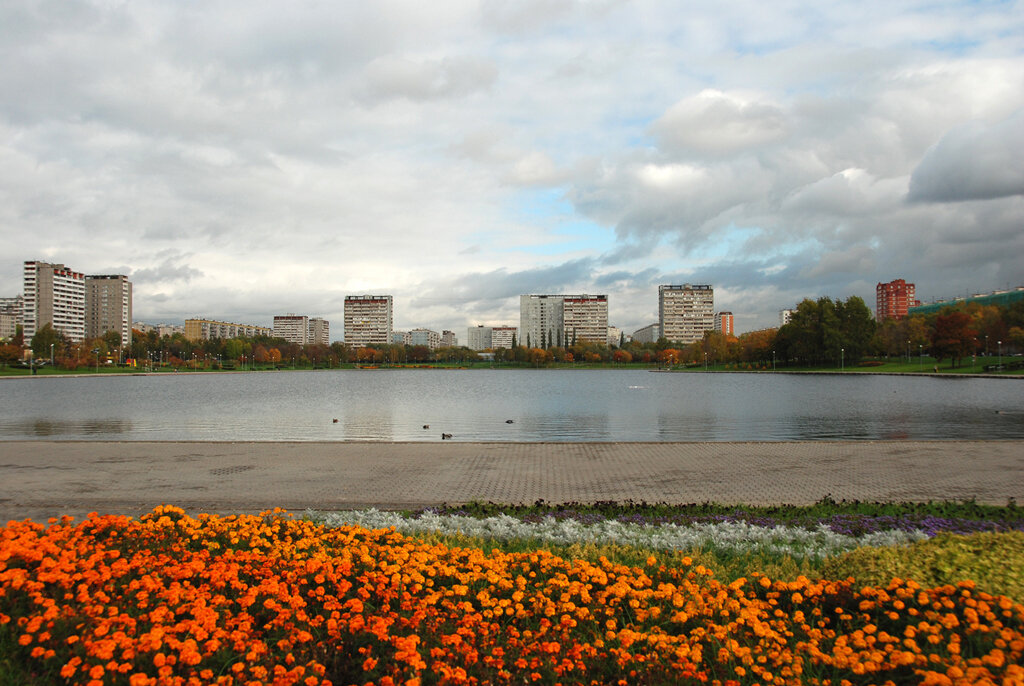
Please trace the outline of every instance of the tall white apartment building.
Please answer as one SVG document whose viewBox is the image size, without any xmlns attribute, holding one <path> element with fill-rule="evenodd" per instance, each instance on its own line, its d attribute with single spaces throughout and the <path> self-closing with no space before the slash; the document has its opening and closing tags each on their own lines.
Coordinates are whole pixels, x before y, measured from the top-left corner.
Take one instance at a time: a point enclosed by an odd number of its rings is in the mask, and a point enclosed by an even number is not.
<svg viewBox="0 0 1024 686">
<path fill-rule="evenodd" d="M 308 326 L 308 342 L 313 344 L 330 345 L 329 321 L 322 318 L 315 317 L 309 319 Z"/>
<path fill-rule="evenodd" d="M 238 338 L 242 337 L 251 338 L 259 336 L 273 336 L 273 328 L 247 324 L 241 324 L 196 318 L 198 319 L 185 319 L 184 335 L 189 341 Z"/>
<path fill-rule="evenodd" d="M 0 298 L 0 339 L 11 339 L 17 334 L 17 326 L 22 324 L 23 300 L 23 296 L 17 296 Z"/>
<path fill-rule="evenodd" d="M 517 337 L 518 333 L 518 328 L 513 326 L 496 326 L 491 328 L 491 348 L 496 349 L 500 348 L 509 349 L 513 348 L 513 342 L 518 343 Z"/>
<path fill-rule="evenodd" d="M 520 343 L 517 338 L 518 328 L 513 326 L 498 326 L 494 327 L 479 325 L 467 328 L 467 347 L 473 350 L 495 349 L 499 348 L 512 349 L 513 341 Z"/>
<path fill-rule="evenodd" d="M 37 261 L 25 261 L 23 271 L 23 328 L 25 342 L 29 342 L 38 330 L 48 324 L 74 342 L 81 342 L 85 337 L 85 275 L 69 269 L 62 264 L 54 264 Z"/>
<path fill-rule="evenodd" d="M 608 304 L 606 295 L 574 295 L 565 297 L 563 301 L 563 322 L 564 326 L 563 345 L 570 345 L 586 341 L 606 345 L 608 341 Z"/>
<path fill-rule="evenodd" d="M 635 331 L 632 335 L 632 340 L 639 343 L 655 343 L 659 337 L 661 332 L 661 327 L 659 323 L 653 323 Z"/>
<path fill-rule="evenodd" d="M 430 350 L 435 350 L 440 347 L 441 337 L 439 333 L 435 331 L 423 328 L 419 328 L 410 330 L 409 335 L 410 345 L 415 346 L 425 346 Z"/>
<path fill-rule="evenodd" d="M 485 350 L 491 348 L 492 334 L 492 327 L 488 327 L 483 325 L 478 325 L 475 327 L 467 327 L 467 346 L 472 350 Z"/>
<path fill-rule="evenodd" d="M 100 337 L 113 330 L 119 335 L 122 347 L 132 343 L 132 284 L 125 275 L 86 275 L 85 280 L 85 333 L 88 338 Z"/>
<path fill-rule="evenodd" d="M 567 345 L 586 340 L 605 344 L 607 337 L 607 295 L 578 295 L 521 295 L 520 312 L 520 343 L 532 347 Z"/>
<path fill-rule="evenodd" d="M 659 285 L 659 323 L 662 337 L 677 343 L 691 343 L 702 339 L 705 331 L 712 331 L 714 327 L 714 306 L 712 285 Z"/>
<path fill-rule="evenodd" d="M 283 339 L 288 342 L 303 345 L 309 343 L 309 320 L 308 316 L 290 313 L 286 315 L 278 315 L 273 317 L 273 333 L 274 337 Z"/>
<path fill-rule="evenodd" d="M 441 334 L 441 347 L 455 347 L 458 345 L 457 338 L 454 332 L 449 330 L 443 330 Z"/>
<path fill-rule="evenodd" d="M 344 310 L 344 342 L 354 348 L 391 344 L 393 327 L 392 295 L 354 295 L 345 297 Z"/>
<path fill-rule="evenodd" d="M 779 313 L 779 326 L 781 327 L 791 322 L 793 316 L 796 311 L 795 309 L 782 309 Z"/>
</svg>

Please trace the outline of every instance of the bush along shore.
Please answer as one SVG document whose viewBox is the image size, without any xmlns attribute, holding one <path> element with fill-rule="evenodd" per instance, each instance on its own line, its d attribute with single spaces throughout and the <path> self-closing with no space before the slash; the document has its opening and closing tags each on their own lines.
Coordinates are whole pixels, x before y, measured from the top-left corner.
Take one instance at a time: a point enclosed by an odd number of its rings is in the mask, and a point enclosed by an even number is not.
<svg viewBox="0 0 1024 686">
<path fill-rule="evenodd" d="M 1019 509 L 959 504 L 879 506 L 824 503 L 814 508 L 750 509 L 632 505 L 507 507 L 480 504 L 412 513 L 309 513 L 301 518 L 279 511 L 243 516 L 190 515 L 166 505 L 140 518 L 92 515 L 83 521 L 10 522 L 0 530 L 0 684 L 363 684 L 562 683 L 731 684 L 1020 683 L 1024 678 L 1024 608 L 1019 584 L 1024 575 L 1024 533 Z M 855 527 L 828 515 L 860 516 Z M 914 516 L 929 525 L 911 529 Z"/>
</svg>

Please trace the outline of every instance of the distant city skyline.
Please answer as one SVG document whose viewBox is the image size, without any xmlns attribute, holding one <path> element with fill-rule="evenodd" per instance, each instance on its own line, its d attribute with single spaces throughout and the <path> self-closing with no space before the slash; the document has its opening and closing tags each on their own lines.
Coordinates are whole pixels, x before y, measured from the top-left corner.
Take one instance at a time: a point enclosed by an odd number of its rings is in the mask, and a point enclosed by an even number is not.
<svg viewBox="0 0 1024 686">
<path fill-rule="evenodd" d="M 25 3 L 0 4 L 0 48 L 10 66 L 0 76 L 0 298 L 18 294 L 23 260 L 63 263 L 90 274 L 124 274 L 133 285 L 134 319 L 172 323 L 198 316 L 271 325 L 273 316 L 294 311 L 342 323 L 346 294 L 386 292 L 394 296 L 395 329 L 456 330 L 518 321 L 519 296 L 528 293 L 608 293 L 608 324 L 630 333 L 658 320 L 658 284 L 714 284 L 716 309 L 734 313 L 737 332 L 776 326 L 780 312 L 805 298 L 858 296 L 871 306 L 876 284 L 906 278 L 923 302 L 1020 286 L 1024 277 L 1024 15 L 1016 3 L 732 3 L 604 0 L 346 3 L 259 6 L 234 0 L 188 5 L 161 0 L 120 3 L 73 0 L 63 12 Z"/>
</svg>

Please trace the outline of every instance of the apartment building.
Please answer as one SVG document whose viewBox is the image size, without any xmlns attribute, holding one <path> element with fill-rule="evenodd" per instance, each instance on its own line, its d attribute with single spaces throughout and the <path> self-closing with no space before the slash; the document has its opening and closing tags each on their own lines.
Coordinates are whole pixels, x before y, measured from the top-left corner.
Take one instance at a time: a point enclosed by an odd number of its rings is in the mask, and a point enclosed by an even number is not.
<svg viewBox="0 0 1024 686">
<path fill-rule="evenodd" d="M 272 337 L 274 333 L 273 328 L 247 324 L 241 324 L 196 318 L 194 319 L 186 319 L 184 334 L 188 340 L 193 341 L 220 339 L 227 339 L 243 337 L 250 338 L 260 336 Z"/>
<path fill-rule="evenodd" d="M 11 339 L 16 335 L 18 326 L 22 324 L 23 296 L 17 296 L 0 298 L 0 339 Z"/>
<path fill-rule="evenodd" d="M 717 332 L 730 337 L 734 336 L 734 318 L 732 312 L 724 311 L 714 314 L 714 330 Z"/>
<path fill-rule="evenodd" d="M 61 264 L 54 264 L 38 261 L 25 261 L 23 269 L 23 324 L 25 341 L 29 342 L 38 330 L 48 324 L 55 330 L 62 333 L 72 342 L 81 342 L 86 334 L 85 275 L 70 269 Z"/>
<path fill-rule="evenodd" d="M 709 285 L 684 285 L 659 285 L 659 323 L 661 336 L 673 342 L 686 344 L 701 340 L 705 331 L 714 330 L 714 309 L 713 288 Z"/>
<path fill-rule="evenodd" d="M 330 345 L 330 324 L 328 320 L 319 317 L 309 318 L 308 327 L 308 342 L 311 344 Z"/>
<path fill-rule="evenodd" d="M 447 330 L 443 330 L 441 334 L 441 347 L 457 347 L 458 343 L 456 335 L 453 331 Z"/>
<path fill-rule="evenodd" d="M 902 319 L 908 315 L 908 309 L 921 304 L 916 299 L 915 284 L 906 283 L 904 279 L 897 279 L 887 283 L 877 283 L 876 288 L 876 321 L 881 322 L 887 319 Z"/>
<path fill-rule="evenodd" d="M 600 343 L 607 346 L 608 338 L 608 304 L 606 295 L 575 295 L 565 297 L 563 303 L 563 322 L 564 328 L 563 345 L 571 345 L 584 342 Z"/>
<path fill-rule="evenodd" d="M 294 344 L 304 345 L 309 342 L 309 317 L 304 315 L 297 315 L 290 313 L 286 315 L 278 315 L 273 317 L 273 336 Z"/>
<path fill-rule="evenodd" d="M 498 326 L 494 327 L 480 325 L 467 328 L 467 347 L 473 350 L 481 350 L 502 348 L 509 349 L 513 348 L 513 342 L 519 343 L 517 336 L 519 328 L 512 326 Z"/>
<path fill-rule="evenodd" d="M 435 350 L 440 347 L 441 341 L 441 337 L 439 333 L 435 331 L 423 328 L 418 328 L 410 331 L 409 336 L 410 345 L 415 346 L 425 346 L 430 350 Z"/>
<path fill-rule="evenodd" d="M 132 309 L 133 303 L 132 284 L 125 275 L 85 275 L 85 335 L 89 338 L 100 337 L 112 331 L 119 335 L 122 347 L 132 343 Z"/>
<path fill-rule="evenodd" d="M 791 322 L 792 318 L 796 311 L 796 309 L 783 309 L 779 311 L 779 326 L 780 328 Z"/>
<path fill-rule="evenodd" d="M 513 326 L 499 326 L 491 327 L 491 348 L 496 349 L 500 348 L 511 349 L 514 343 L 518 345 L 518 328 Z"/>
<path fill-rule="evenodd" d="M 660 336 L 661 331 L 661 327 L 659 323 L 654 323 L 635 331 L 632 335 L 632 340 L 639 343 L 655 343 Z"/>
<path fill-rule="evenodd" d="M 344 342 L 355 349 L 375 345 L 385 345 L 391 343 L 393 328 L 393 304 L 391 295 L 354 295 L 345 297 L 344 308 Z"/>
<path fill-rule="evenodd" d="M 603 343 L 607 341 L 608 304 L 606 295 L 521 295 L 520 306 L 520 343 L 532 347 L 567 345 L 584 341 Z"/>
</svg>

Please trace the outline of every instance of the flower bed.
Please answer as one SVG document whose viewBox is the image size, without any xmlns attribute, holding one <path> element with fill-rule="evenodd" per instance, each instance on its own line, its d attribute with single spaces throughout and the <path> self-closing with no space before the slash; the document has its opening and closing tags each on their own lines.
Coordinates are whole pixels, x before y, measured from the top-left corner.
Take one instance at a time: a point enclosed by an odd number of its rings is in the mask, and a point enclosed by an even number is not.
<svg viewBox="0 0 1024 686">
<path fill-rule="evenodd" d="M 165 506 L 138 520 L 97 515 L 75 526 L 69 519 L 47 527 L 23 521 L 0 530 L 0 651 L 8 683 L 152 684 L 547 683 L 855 683 L 968 683 L 1024 679 L 1024 605 L 976 590 L 970 581 L 928 589 L 898 578 L 885 586 L 860 588 L 847 580 L 774 580 L 758 575 L 723 584 L 690 559 L 667 567 L 651 556 L 642 567 L 564 559 L 544 552 L 513 554 L 434 545 L 390 531 L 348 525 L 335 528 L 274 513 L 241 517 L 186 516 L 181 509 Z"/>
</svg>

